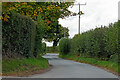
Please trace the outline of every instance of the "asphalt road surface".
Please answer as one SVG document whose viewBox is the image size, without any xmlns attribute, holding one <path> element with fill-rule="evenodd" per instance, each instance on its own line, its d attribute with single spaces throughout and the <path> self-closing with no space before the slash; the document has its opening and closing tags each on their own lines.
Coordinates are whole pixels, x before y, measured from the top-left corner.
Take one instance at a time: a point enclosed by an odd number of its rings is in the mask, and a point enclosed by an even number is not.
<svg viewBox="0 0 120 80">
<path fill-rule="evenodd" d="M 72 61 L 70 60 L 66 60 L 59 58 L 58 59 L 58 54 L 48 53 L 47 54 L 43 56 L 45 58 L 49 60 L 49 63 L 53 65 L 52 69 L 49 71 L 42 74 L 36 74 L 29 77 L 36 78 L 116 78 L 119 77 L 115 75 L 104 70 L 94 66 L 92 66 L 88 64 L 81 63 Z"/>
</svg>

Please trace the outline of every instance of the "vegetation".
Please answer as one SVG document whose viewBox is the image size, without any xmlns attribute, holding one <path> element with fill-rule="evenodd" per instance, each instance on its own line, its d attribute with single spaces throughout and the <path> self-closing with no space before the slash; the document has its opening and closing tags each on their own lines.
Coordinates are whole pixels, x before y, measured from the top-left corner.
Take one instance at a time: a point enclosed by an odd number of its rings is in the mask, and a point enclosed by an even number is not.
<svg viewBox="0 0 120 80">
<path fill-rule="evenodd" d="M 2 5 L 2 30 L 3 32 L 2 37 L 3 44 L 2 42 L 3 49 L 2 47 L 3 61 L 3 72 L 7 73 L 11 72 L 15 72 L 19 69 L 21 71 L 27 70 L 36 66 L 40 70 L 42 65 L 43 67 L 41 68 L 47 68 L 49 64 L 47 63 L 49 62 L 45 61 L 41 58 L 39 60 L 39 56 L 45 53 L 46 53 L 46 44 L 41 42 L 43 39 L 49 41 L 54 41 L 54 45 L 56 46 L 60 38 L 63 37 L 63 33 L 64 27 L 62 27 L 59 23 L 58 25 L 58 20 L 59 18 L 63 18 L 73 14 L 72 12 L 68 10 L 68 7 L 74 4 L 70 2 L 65 3 L 61 3 L 55 2 L 57 3 L 49 2 L 3 2 Z M 67 32 L 68 34 L 68 29 L 66 29 L 66 34 Z M 67 36 L 69 34 L 65 35 Z M 11 65 L 12 64 L 14 65 Z M 26 67 L 23 67 L 24 66 Z"/>
<path fill-rule="evenodd" d="M 32 71 L 37 71 L 45 69 L 49 67 L 48 60 L 45 59 L 39 56 L 38 58 L 31 58 L 25 59 L 27 58 L 22 59 L 18 59 L 6 60 L 2 61 L 2 65 L 3 69 L 2 70 L 3 74 L 15 73 L 19 73 L 27 71 L 29 72 Z"/>
<path fill-rule="evenodd" d="M 35 23 L 32 19 L 25 16 L 20 15 L 11 13 L 9 16 L 10 16 L 10 17 L 9 21 L 5 22 L 3 20 L 3 29 L 2 27 L 3 35 L 3 50 L 2 48 L 3 53 L 3 57 L 7 57 L 10 58 L 14 56 L 21 55 L 27 58 L 30 57 L 37 57 L 37 55 L 41 54 L 46 52 L 45 49 L 42 49 L 42 35 L 43 33 L 41 29 L 44 29 L 42 28 L 44 23 L 45 22 L 39 21 L 43 24 L 40 25 L 36 24 Z M 45 48 L 45 44 L 44 42 L 43 48 Z"/>
<path fill-rule="evenodd" d="M 63 54 L 68 54 L 70 50 L 70 40 L 67 38 L 62 38 L 59 43 L 59 51 Z"/>
<path fill-rule="evenodd" d="M 10 74 L 14 73 L 16 74 L 21 73 L 26 71 L 31 72 L 42 70 L 48 68 L 49 66 L 48 60 L 41 57 L 39 56 L 42 55 L 44 53 L 46 53 L 46 44 L 44 43 L 42 43 L 42 37 L 41 35 L 43 34 L 40 28 L 42 28 L 43 25 L 36 24 L 31 18 L 21 15 L 11 13 L 10 15 L 9 13 L 10 18 L 9 21 L 5 22 L 3 22 L 3 39 L 3 46 L 2 53 L 3 57 L 2 66 L 2 70 L 3 74 Z M 43 22 L 40 23 L 44 24 Z"/>
<path fill-rule="evenodd" d="M 58 46 L 56 47 L 47 47 L 46 50 L 47 53 L 59 53 L 59 51 Z"/>
<path fill-rule="evenodd" d="M 81 56 L 85 56 L 84 57 L 82 61 L 85 62 L 98 65 L 109 68 L 105 65 L 108 63 L 110 62 L 108 61 L 114 62 L 109 65 L 109 66 L 113 64 L 117 65 L 117 64 L 120 60 L 118 60 L 118 56 L 120 52 L 119 48 L 120 48 L 118 37 L 118 31 L 120 28 L 120 21 L 117 22 L 113 24 L 110 24 L 107 28 L 106 26 L 85 32 L 81 34 L 77 35 L 74 36 L 73 39 L 61 39 L 59 43 L 59 48 L 60 54 L 64 56 L 66 54 L 74 56 L 72 57 L 77 56 L 79 56 L 80 62 L 81 62 Z M 112 65 L 114 66 L 110 66 L 112 67 L 108 69 L 110 69 L 114 68 L 114 72 L 115 71 L 119 72 L 117 71 L 118 67 L 118 66 L 117 66 Z M 97 60 L 105 60 L 101 62 L 98 61 L 96 64 L 96 62 Z M 93 59 L 95 60 L 91 60 L 91 58 Z M 68 46 L 69 44 L 69 48 Z M 90 57 L 90 61 L 89 59 Z"/>
<path fill-rule="evenodd" d="M 60 25 L 58 25 L 58 28 L 54 31 L 56 32 L 52 31 L 55 33 L 48 34 L 50 35 L 47 37 L 47 41 L 51 42 L 52 40 L 53 42 L 53 47 L 55 48 L 57 45 L 59 41 L 62 37 L 68 37 L 69 36 L 69 32 L 68 34 L 69 31 L 68 28 L 64 27 Z"/>
<path fill-rule="evenodd" d="M 45 55 L 46 51 L 46 43 L 42 43 L 42 53 L 44 53 Z"/>
<path fill-rule="evenodd" d="M 36 57 L 40 54 L 42 54 L 46 52 L 46 44 L 44 43 L 42 43 L 42 39 L 44 34 L 45 26 L 44 20 L 43 20 L 41 15 L 39 13 L 37 20 L 37 25 L 36 34 L 37 32 L 36 36 L 36 40 L 35 53 L 35 57 Z"/>
<path fill-rule="evenodd" d="M 53 2 L 3 2 L 2 5 L 3 13 L 3 17 L 2 17 L 4 21 L 8 21 L 10 17 L 9 16 L 10 12 L 14 12 L 18 14 L 23 15 L 30 17 L 34 20 L 38 22 L 37 19 L 39 14 L 41 14 L 41 16 L 44 21 L 45 27 L 44 25 L 45 30 L 44 31 L 43 38 L 47 41 L 54 41 L 54 45 L 56 45 L 58 43 L 59 39 L 58 40 L 59 36 L 61 39 L 61 30 L 63 27 L 59 24 L 58 23 L 58 19 L 61 18 L 68 17 L 70 15 L 76 14 L 74 13 L 69 10 L 68 11 L 69 6 L 73 5 L 74 2 L 67 2 L 63 3 Z"/>
<path fill-rule="evenodd" d="M 25 16 L 20 15 L 11 13 L 10 15 L 9 13 L 10 18 L 9 21 L 5 22 L 4 20 L 3 22 L 2 31 L 3 35 L 2 40 L 3 41 L 2 44 L 3 45 L 2 52 L 4 58 L 5 56 L 9 58 L 11 58 L 15 55 L 21 55 L 25 57 L 33 57 L 34 53 L 35 41 L 36 29 L 36 25 L 34 21 L 32 19 Z"/>
<path fill-rule="evenodd" d="M 63 33 L 64 27 L 62 27 L 59 23 L 58 25 L 58 20 L 59 18 L 63 18 L 68 16 L 74 14 L 74 13 L 68 10 L 69 6 L 73 5 L 73 2 L 58 3 L 48 2 L 3 2 L 2 5 L 2 10 L 3 8 L 2 15 L 3 23 L 3 27 L 5 23 L 6 24 L 6 28 L 7 29 L 3 28 L 4 30 L 3 31 L 9 30 L 7 31 L 11 32 L 10 29 L 7 28 L 8 24 L 10 27 L 11 28 L 13 26 L 17 28 L 18 30 L 15 30 L 16 33 L 20 30 L 19 29 L 18 26 L 22 25 L 27 26 L 26 30 L 29 30 L 34 31 L 33 38 L 28 40 L 24 38 L 24 40 L 28 41 L 34 40 L 36 41 L 32 41 L 31 46 L 33 48 L 27 47 L 27 44 L 29 43 L 25 43 L 23 40 L 23 43 L 22 43 L 19 41 L 16 42 L 20 45 L 26 45 L 24 49 L 28 48 L 30 49 L 26 51 L 25 56 L 28 57 L 32 56 L 37 57 L 38 54 L 40 54 L 42 47 L 42 39 L 49 41 L 53 41 L 54 42 L 54 46 L 57 46 L 58 41 L 62 38 L 64 34 Z M 26 24 L 22 24 L 22 18 L 20 23 L 20 17 L 16 17 L 16 18 L 11 16 L 11 11 L 19 16 L 25 15 L 24 16 L 32 19 L 30 20 L 33 20 L 34 27 L 33 25 L 31 26 L 37 30 L 33 30 L 32 28 L 28 27 L 28 23 L 30 25 L 29 21 L 23 22 Z M 23 32 L 23 36 L 21 33 L 22 39 L 26 31 L 21 30 Z M 20 52 L 22 51 L 17 49 L 18 51 L 20 51 L 19 54 L 24 54 L 24 52 Z M 66 36 L 68 36 L 68 29 L 66 29 Z M 28 34 L 29 38 L 31 36 L 30 31 Z M 10 45 L 9 47 L 7 52 L 10 52 Z M 13 33 L 10 37 L 10 39 L 12 39 L 13 34 L 14 35 Z M 10 20 L 13 21 L 14 24 L 11 23 Z M 33 52 L 29 51 L 31 48 Z M 20 35 L 20 33 L 19 33 L 15 35 L 19 36 L 18 35 L 18 34 Z M 7 42 L 7 48 L 9 44 Z M 10 23 L 10 26 L 9 24 L 7 23 Z M 25 23 L 28 22 L 27 24 Z M 21 38 L 20 36 L 18 37 Z M 18 52 L 14 52 L 17 53 L 18 53 Z M 16 20 L 13 20 L 14 19 Z M 5 34 L 6 36 L 6 33 Z"/>
</svg>

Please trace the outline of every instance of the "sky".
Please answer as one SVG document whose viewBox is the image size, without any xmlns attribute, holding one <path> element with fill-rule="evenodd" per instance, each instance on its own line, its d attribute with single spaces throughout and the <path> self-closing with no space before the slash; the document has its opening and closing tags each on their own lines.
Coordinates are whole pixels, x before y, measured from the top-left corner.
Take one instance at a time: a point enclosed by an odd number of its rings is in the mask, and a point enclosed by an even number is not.
<svg viewBox="0 0 120 80">
<path fill-rule="evenodd" d="M 81 15 L 80 21 L 81 25 L 80 32 L 82 33 L 91 29 L 95 29 L 97 27 L 101 27 L 99 26 L 104 25 L 106 26 L 117 21 L 118 19 L 118 3 L 120 0 L 76 0 L 75 4 L 79 4 L 78 3 L 82 4 L 87 3 L 87 5 L 81 5 L 81 10 L 84 14 L 85 15 Z M 64 19 L 59 19 L 59 24 L 60 24 L 65 27 L 68 27 L 70 36 L 69 37 L 69 38 L 73 38 L 75 34 L 78 34 L 78 24 L 79 16 L 72 16 L 68 17 Z M 79 12 L 79 6 L 77 5 L 75 5 L 71 8 L 70 6 L 69 10 L 73 12 L 77 12 L 75 13 Z M 51 42 L 52 43 L 46 42 L 47 46 L 51 46 L 54 44 Z"/>
</svg>

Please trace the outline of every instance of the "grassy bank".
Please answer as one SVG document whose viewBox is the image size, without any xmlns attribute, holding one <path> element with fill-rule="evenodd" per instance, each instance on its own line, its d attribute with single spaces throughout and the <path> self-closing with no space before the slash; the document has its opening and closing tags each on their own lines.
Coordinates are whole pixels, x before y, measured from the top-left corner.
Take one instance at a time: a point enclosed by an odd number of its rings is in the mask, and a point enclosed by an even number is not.
<svg viewBox="0 0 120 80">
<path fill-rule="evenodd" d="M 120 72 L 118 68 L 119 67 L 120 69 L 120 66 L 118 66 L 118 63 L 110 61 L 105 61 L 93 58 L 87 58 L 73 55 L 59 55 L 59 57 L 66 59 L 73 60 L 78 62 L 90 64 L 103 68 L 108 70 L 116 74 L 119 73 L 120 75 Z"/>
<path fill-rule="evenodd" d="M 26 59 L 26 58 L 20 60 L 18 59 L 4 60 L 2 62 L 2 73 L 5 74 L 16 74 L 24 72 L 29 72 L 27 73 L 32 72 L 34 72 L 35 71 L 47 69 L 49 66 L 48 60 L 44 58 L 40 57 L 38 58 L 30 58 Z"/>
</svg>

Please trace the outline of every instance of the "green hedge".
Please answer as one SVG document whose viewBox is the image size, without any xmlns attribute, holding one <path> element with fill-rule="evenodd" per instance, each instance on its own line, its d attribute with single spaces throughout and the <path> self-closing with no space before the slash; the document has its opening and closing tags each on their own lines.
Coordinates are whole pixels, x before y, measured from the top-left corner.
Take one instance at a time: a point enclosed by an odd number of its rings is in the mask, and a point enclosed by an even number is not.
<svg viewBox="0 0 120 80">
<path fill-rule="evenodd" d="M 47 53 L 58 53 L 59 51 L 58 46 L 54 47 L 47 47 L 47 51 L 46 49 Z"/>
<path fill-rule="evenodd" d="M 42 50 L 41 48 L 42 52 L 42 53 L 46 53 L 46 43 L 42 43 Z"/>
<path fill-rule="evenodd" d="M 32 19 L 25 16 L 16 14 L 14 13 L 13 15 L 13 13 L 9 15 L 10 17 L 9 21 L 7 22 L 3 21 L 2 24 L 2 37 L 3 35 L 2 39 L 3 42 L 2 46 L 3 44 L 2 52 L 3 50 L 3 56 L 6 56 L 11 57 L 11 56 L 19 54 L 24 56 L 27 57 L 32 57 L 34 52 L 35 43 L 36 31 L 36 27 L 35 23 Z"/>
<path fill-rule="evenodd" d="M 62 39 L 59 43 L 60 49 L 60 53 L 68 53 L 79 56 L 91 57 L 98 58 L 104 60 L 109 60 L 113 59 L 114 60 L 118 60 L 118 58 L 114 56 L 118 56 L 119 51 L 120 53 L 119 47 L 120 49 L 120 46 L 118 38 L 118 33 L 119 35 L 118 31 L 120 28 L 120 21 L 119 21 L 113 24 L 111 24 L 107 27 L 104 26 L 103 28 L 101 25 L 101 28 L 97 28 L 93 30 L 90 30 L 79 35 L 75 35 L 73 39 Z M 67 48 L 69 44 L 69 46 L 71 47 Z"/>
<path fill-rule="evenodd" d="M 67 38 L 62 38 L 59 42 L 59 50 L 61 54 L 65 54 L 69 53 L 70 49 L 70 40 Z"/>
<path fill-rule="evenodd" d="M 9 57 L 9 58 L 18 56 L 19 54 L 19 56 L 30 57 L 37 57 L 38 55 L 46 52 L 46 44 L 41 42 L 43 41 L 42 40 L 44 32 L 45 24 L 40 14 L 37 16 L 37 20 L 36 22 L 29 17 L 28 17 L 21 15 L 13 13 L 9 14 L 10 18 L 8 22 L 4 21 L 2 23 L 2 42 L 3 40 L 2 44 L 3 48 L 2 46 L 2 53 L 3 57 Z"/>
<path fill-rule="evenodd" d="M 35 57 L 36 57 L 41 54 L 46 52 L 44 50 L 46 49 L 42 50 L 44 46 L 45 49 L 46 48 L 46 44 L 44 42 L 42 46 L 42 40 L 44 33 L 45 29 L 45 25 L 44 20 L 43 20 L 41 15 L 39 14 L 37 17 L 37 25 L 36 34 L 37 32 L 36 36 L 36 40 L 35 53 Z"/>
</svg>

